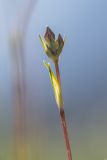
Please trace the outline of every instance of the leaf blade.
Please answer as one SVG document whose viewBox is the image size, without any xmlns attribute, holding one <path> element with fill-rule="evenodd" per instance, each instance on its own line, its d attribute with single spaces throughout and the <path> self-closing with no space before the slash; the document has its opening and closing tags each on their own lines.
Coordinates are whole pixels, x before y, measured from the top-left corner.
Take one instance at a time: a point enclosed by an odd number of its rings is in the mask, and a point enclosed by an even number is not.
<svg viewBox="0 0 107 160">
<path fill-rule="evenodd" d="M 58 105 L 58 108 L 64 107 L 63 106 L 62 94 L 61 89 L 59 83 L 56 76 L 55 75 L 51 68 L 50 64 L 44 61 L 44 64 L 47 69 L 48 69 L 50 78 L 54 93 L 57 105 Z"/>
</svg>

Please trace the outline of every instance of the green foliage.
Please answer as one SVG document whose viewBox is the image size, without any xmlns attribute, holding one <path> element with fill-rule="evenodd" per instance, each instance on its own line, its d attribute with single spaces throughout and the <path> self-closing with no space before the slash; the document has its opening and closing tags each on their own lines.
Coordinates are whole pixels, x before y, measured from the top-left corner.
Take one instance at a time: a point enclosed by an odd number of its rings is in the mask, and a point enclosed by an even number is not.
<svg viewBox="0 0 107 160">
<path fill-rule="evenodd" d="M 63 105 L 62 95 L 61 88 L 57 79 L 57 78 L 51 68 L 50 64 L 44 61 L 44 64 L 47 69 L 48 69 L 50 78 L 54 92 L 55 97 L 56 101 L 57 104 L 60 109 Z"/>
</svg>

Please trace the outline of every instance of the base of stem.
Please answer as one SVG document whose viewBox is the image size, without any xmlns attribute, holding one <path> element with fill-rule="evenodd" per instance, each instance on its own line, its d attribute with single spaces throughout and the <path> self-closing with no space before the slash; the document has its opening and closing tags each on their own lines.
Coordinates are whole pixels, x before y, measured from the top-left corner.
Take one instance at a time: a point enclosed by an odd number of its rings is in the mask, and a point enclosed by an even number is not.
<svg viewBox="0 0 107 160">
<path fill-rule="evenodd" d="M 70 144 L 69 139 L 67 127 L 65 115 L 64 109 L 62 107 L 60 110 L 60 116 L 63 130 L 65 143 L 66 144 L 66 148 L 67 152 L 68 160 L 72 160 L 72 156 Z"/>
</svg>

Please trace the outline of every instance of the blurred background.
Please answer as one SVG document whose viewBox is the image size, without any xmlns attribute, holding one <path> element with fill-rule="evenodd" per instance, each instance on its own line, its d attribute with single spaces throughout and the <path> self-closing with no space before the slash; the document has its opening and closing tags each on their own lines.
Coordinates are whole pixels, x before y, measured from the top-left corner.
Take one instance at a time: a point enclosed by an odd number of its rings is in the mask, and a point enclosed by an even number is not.
<svg viewBox="0 0 107 160">
<path fill-rule="evenodd" d="M 0 160 L 67 160 L 65 146 L 63 140 L 62 130 L 60 126 L 60 122 L 58 110 L 55 102 L 47 70 L 43 67 L 43 60 L 51 61 L 45 55 L 38 36 L 39 34 L 43 35 L 45 31 L 45 28 L 48 24 L 56 34 L 56 37 L 60 31 L 60 33 L 67 36 L 67 41 L 60 59 L 60 67 L 64 100 L 66 116 L 69 128 L 69 135 L 72 148 L 73 160 L 103 160 L 107 159 L 107 17 L 107 0 L 92 0 L 88 1 L 84 0 L 65 0 L 67 1 L 58 0 L 0 0 Z"/>
</svg>

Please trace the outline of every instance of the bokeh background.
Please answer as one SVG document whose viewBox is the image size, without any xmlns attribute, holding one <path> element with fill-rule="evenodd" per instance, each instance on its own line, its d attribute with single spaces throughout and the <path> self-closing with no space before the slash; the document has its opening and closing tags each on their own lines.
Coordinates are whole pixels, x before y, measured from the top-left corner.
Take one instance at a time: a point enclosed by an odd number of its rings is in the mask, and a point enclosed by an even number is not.
<svg viewBox="0 0 107 160">
<path fill-rule="evenodd" d="M 56 34 L 60 33 L 67 36 L 67 41 L 60 59 L 60 67 L 64 100 L 66 116 L 69 128 L 69 135 L 72 148 L 73 160 L 107 160 L 107 1 L 105 0 L 46 0 L 0 0 L 0 160 L 63 160 L 67 159 L 60 122 L 58 110 L 54 98 L 52 89 L 47 70 L 43 67 L 43 61 L 44 59 L 52 63 L 45 55 L 38 36 L 39 34 L 43 35 L 45 31 L 45 28 L 48 24 Z"/>
</svg>

